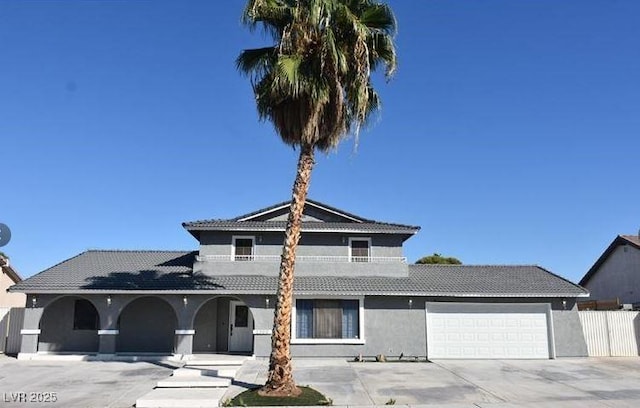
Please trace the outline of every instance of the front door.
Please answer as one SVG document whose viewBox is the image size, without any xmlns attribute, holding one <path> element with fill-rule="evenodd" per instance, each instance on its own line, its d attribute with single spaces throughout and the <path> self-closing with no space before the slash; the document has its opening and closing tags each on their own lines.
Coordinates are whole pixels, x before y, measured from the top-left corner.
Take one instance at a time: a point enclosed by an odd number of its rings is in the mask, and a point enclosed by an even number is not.
<svg viewBox="0 0 640 408">
<path fill-rule="evenodd" d="M 248 307 L 240 301 L 230 300 L 229 338 L 228 347 L 229 352 L 237 352 L 248 353 L 252 352 L 253 344 L 253 321 Z"/>
</svg>

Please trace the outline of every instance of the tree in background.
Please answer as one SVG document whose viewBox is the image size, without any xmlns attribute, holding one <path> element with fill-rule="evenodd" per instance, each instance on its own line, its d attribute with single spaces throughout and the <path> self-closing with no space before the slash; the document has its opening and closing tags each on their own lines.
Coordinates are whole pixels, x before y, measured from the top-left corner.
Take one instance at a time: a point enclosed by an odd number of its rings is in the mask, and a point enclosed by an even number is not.
<svg viewBox="0 0 640 408">
<path fill-rule="evenodd" d="M 414 263 L 419 264 L 444 264 L 461 265 L 462 263 L 460 260 L 454 257 L 443 257 L 441 254 L 435 253 L 432 255 L 426 256 L 421 258 Z"/>
<path fill-rule="evenodd" d="M 300 236 L 301 222 L 316 151 L 329 152 L 350 134 L 358 135 L 360 128 L 380 106 L 380 100 L 371 83 L 370 73 L 380 67 L 385 69 L 387 78 L 391 77 L 396 67 L 396 55 L 393 40 L 396 23 L 391 7 L 371 0 L 249 0 L 243 13 L 243 22 L 252 29 L 260 27 L 273 39 L 275 45 L 242 51 L 236 61 L 238 69 L 250 77 L 260 119 L 270 121 L 284 143 L 300 150 L 282 253 L 272 336 L 272 351 L 270 357 L 268 379 L 260 394 L 278 396 L 300 394 L 293 379 L 290 352 L 290 330 L 293 290 L 295 254 Z"/>
</svg>

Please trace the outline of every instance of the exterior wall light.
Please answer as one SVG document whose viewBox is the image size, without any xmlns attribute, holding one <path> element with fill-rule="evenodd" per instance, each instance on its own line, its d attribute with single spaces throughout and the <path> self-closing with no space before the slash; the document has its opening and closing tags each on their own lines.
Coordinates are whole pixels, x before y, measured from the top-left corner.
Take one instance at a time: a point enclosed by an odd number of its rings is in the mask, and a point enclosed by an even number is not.
<svg viewBox="0 0 640 408">
<path fill-rule="evenodd" d="M 34 295 L 32 298 L 32 307 L 36 307 L 37 301 L 37 299 Z"/>
<path fill-rule="evenodd" d="M 110 306 L 112 302 L 111 296 L 109 294 L 106 299 L 107 306 Z"/>
<path fill-rule="evenodd" d="M 567 308 L 567 300 L 565 299 L 562 300 L 563 310 L 566 310 Z"/>
<path fill-rule="evenodd" d="M 266 308 L 269 308 L 270 301 L 269 297 L 265 297 L 265 302 Z"/>
<path fill-rule="evenodd" d="M 188 303 L 188 299 L 186 295 L 182 297 L 184 298 L 182 299 L 183 301 L 184 306 L 186 307 Z"/>
<path fill-rule="evenodd" d="M 408 301 L 409 309 L 412 309 L 412 305 L 413 303 L 412 299 L 409 299 Z"/>
</svg>

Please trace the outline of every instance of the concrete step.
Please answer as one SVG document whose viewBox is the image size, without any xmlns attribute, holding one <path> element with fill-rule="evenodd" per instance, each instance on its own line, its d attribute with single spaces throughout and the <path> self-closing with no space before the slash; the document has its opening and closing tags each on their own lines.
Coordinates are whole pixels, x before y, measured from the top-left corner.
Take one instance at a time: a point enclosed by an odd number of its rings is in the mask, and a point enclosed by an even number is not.
<svg viewBox="0 0 640 408">
<path fill-rule="evenodd" d="M 163 388 L 216 388 L 227 387 L 231 385 L 231 379 L 227 378 L 200 376 L 196 376 L 192 377 L 188 376 L 172 376 L 158 382 L 156 387 Z"/>
<path fill-rule="evenodd" d="M 187 366 L 174 370 L 172 375 L 176 377 L 202 377 L 200 376 L 218 377 L 233 378 L 240 367 L 238 366 L 230 366 L 213 365 L 209 366 Z"/>
<path fill-rule="evenodd" d="M 218 407 L 220 400 L 226 391 L 226 388 L 203 388 L 199 389 L 195 388 L 156 388 L 136 401 L 136 408 L 173 408 L 177 407 L 186 408 L 211 408 Z"/>
<path fill-rule="evenodd" d="M 240 366 L 249 358 L 245 357 L 230 356 L 223 358 L 218 357 L 202 359 L 194 359 L 187 361 L 187 365 L 192 366 L 212 366 L 216 365 L 235 366 Z"/>
</svg>

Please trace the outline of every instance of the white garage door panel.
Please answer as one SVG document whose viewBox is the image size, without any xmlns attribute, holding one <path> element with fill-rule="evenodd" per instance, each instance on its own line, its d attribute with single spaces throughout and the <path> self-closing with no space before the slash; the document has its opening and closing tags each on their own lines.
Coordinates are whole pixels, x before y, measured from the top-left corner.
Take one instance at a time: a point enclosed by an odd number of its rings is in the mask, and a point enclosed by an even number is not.
<svg viewBox="0 0 640 408">
<path fill-rule="evenodd" d="M 446 307 L 438 304 L 437 311 L 430 311 L 427 305 L 428 351 L 428 357 L 432 359 L 460 358 L 465 359 L 513 358 L 544 359 L 549 358 L 549 341 L 547 321 L 547 314 L 542 311 L 507 313 L 508 307 L 502 312 L 492 310 L 486 313 L 465 311 L 459 303 L 449 311 L 445 311 Z M 490 308 L 495 310 L 495 304 Z M 475 306 L 467 306 L 468 309 Z"/>
</svg>

